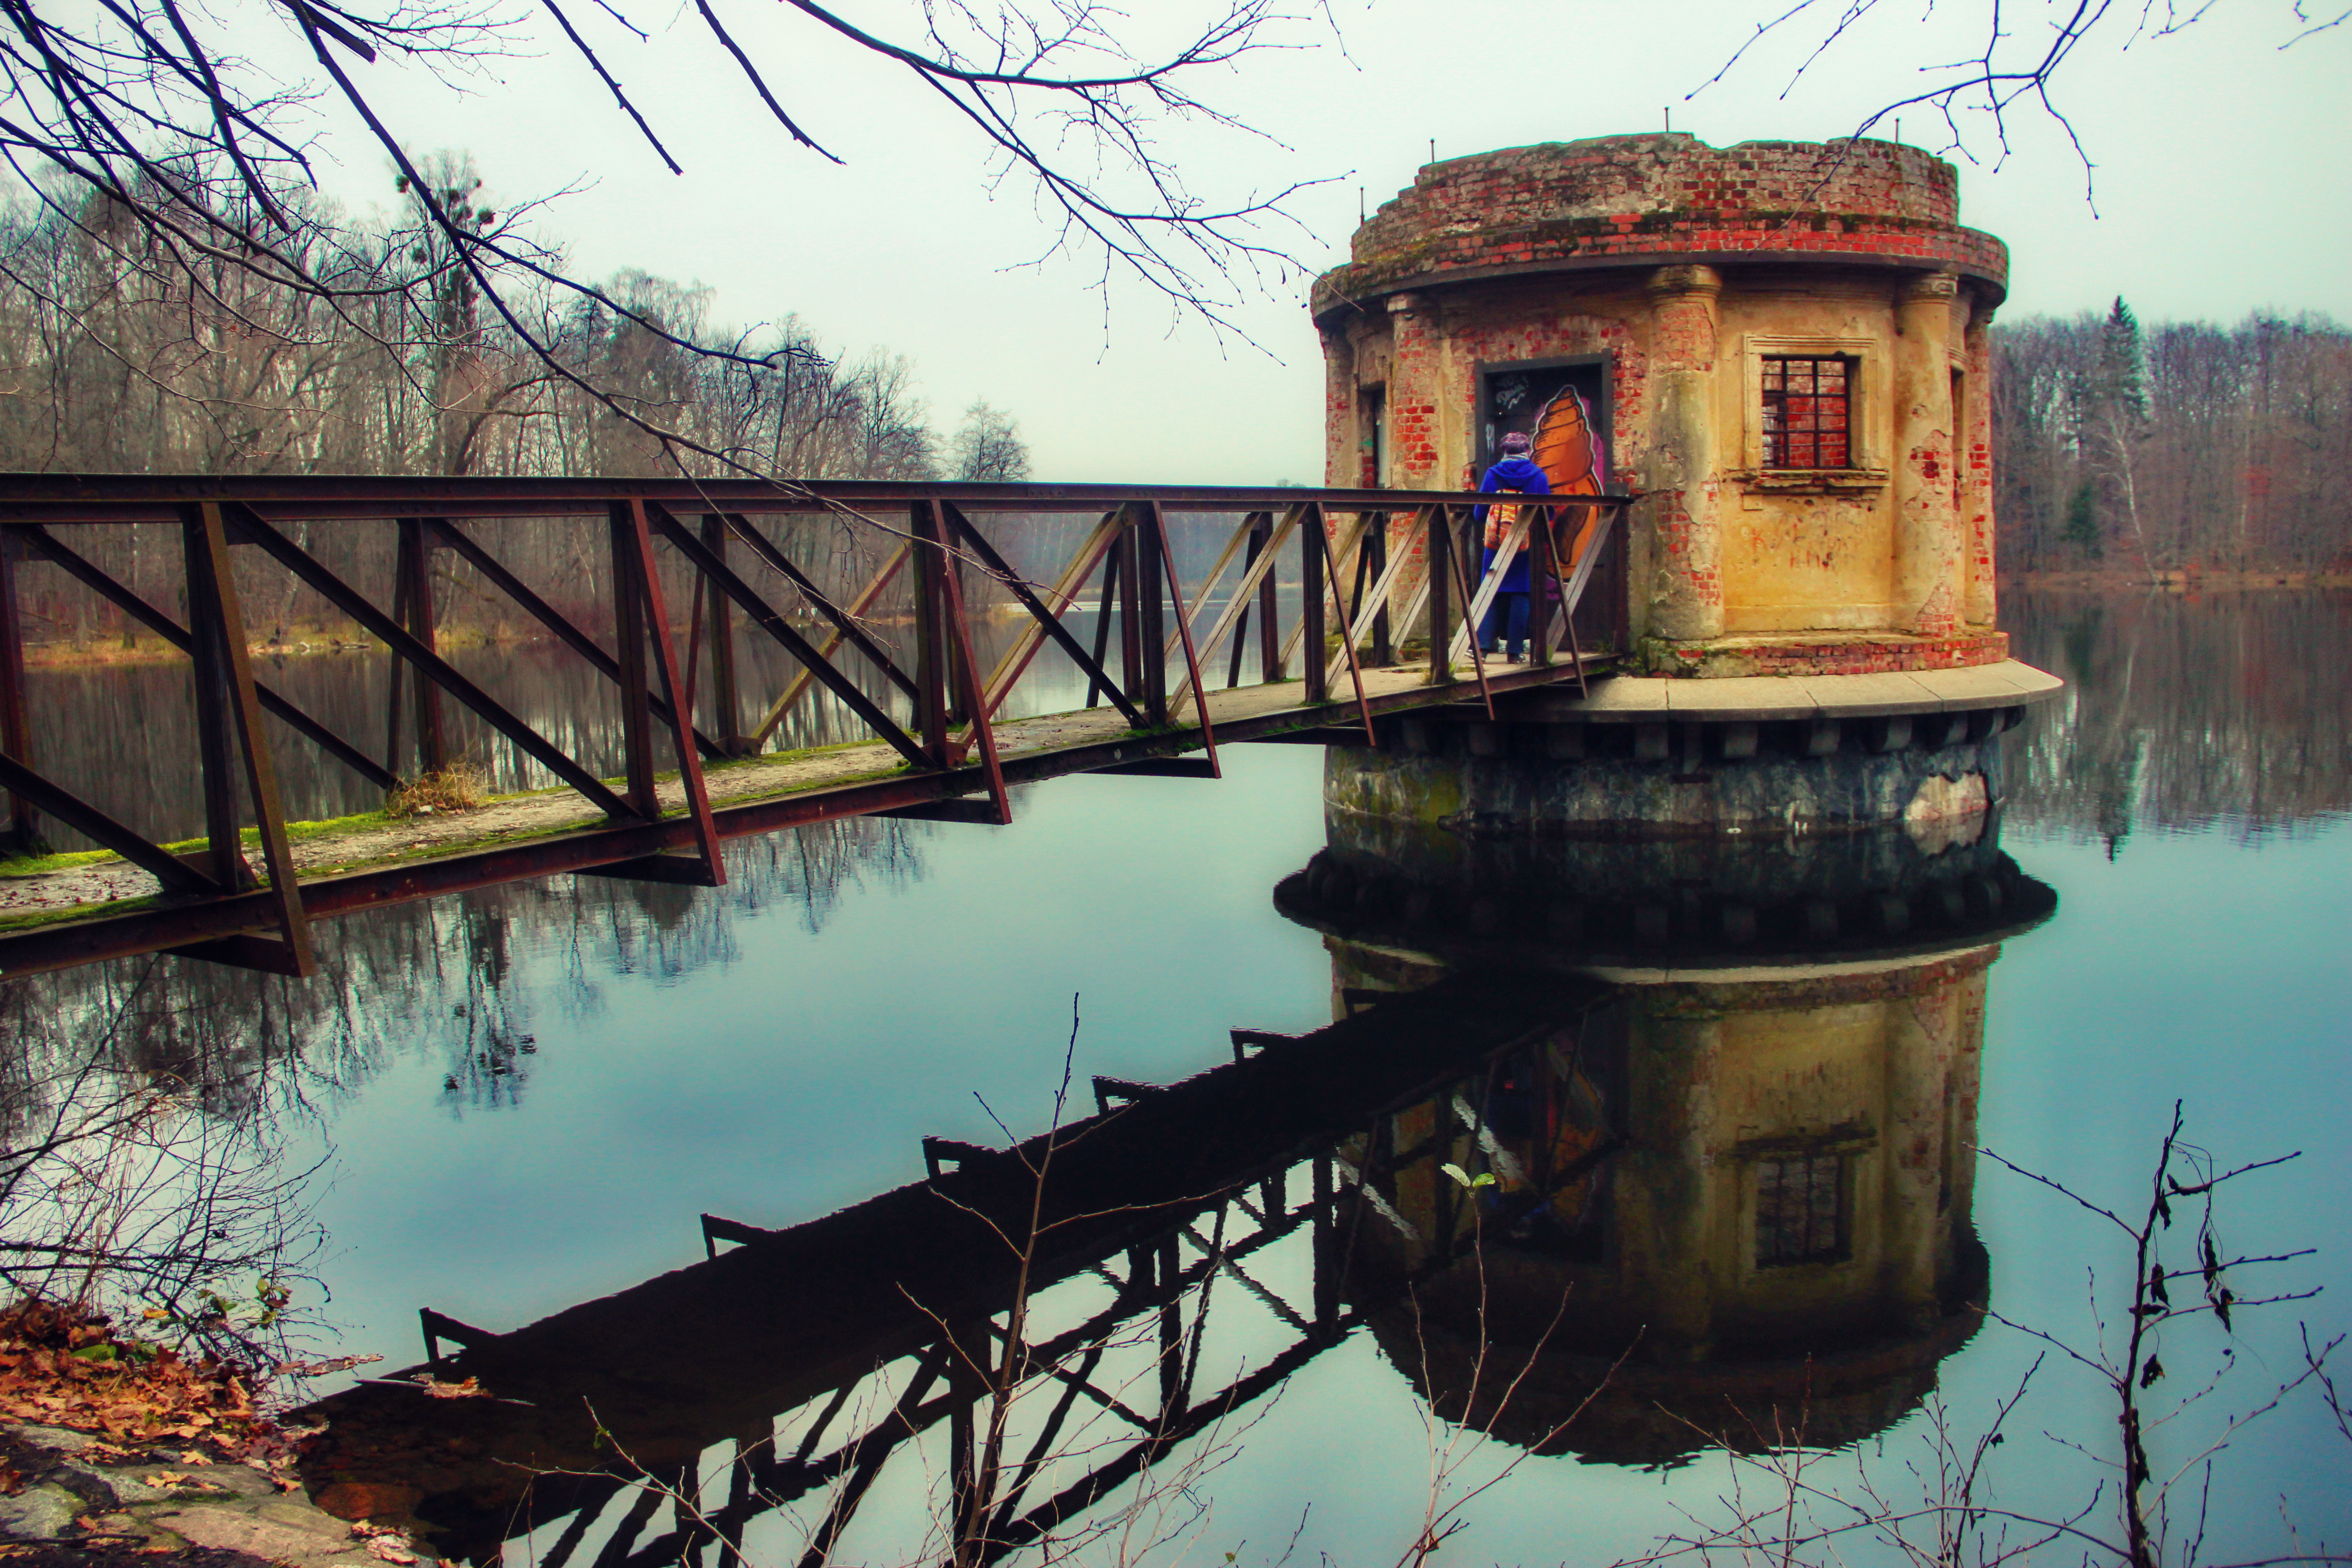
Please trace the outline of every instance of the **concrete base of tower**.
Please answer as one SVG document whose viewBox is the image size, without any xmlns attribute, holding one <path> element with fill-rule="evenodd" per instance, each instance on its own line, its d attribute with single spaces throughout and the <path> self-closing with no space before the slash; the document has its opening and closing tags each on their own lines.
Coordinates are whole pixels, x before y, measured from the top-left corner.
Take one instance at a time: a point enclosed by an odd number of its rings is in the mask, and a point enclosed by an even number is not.
<svg viewBox="0 0 2352 1568">
<path fill-rule="evenodd" d="M 1331 812 L 1444 830 L 1465 839 L 1527 836 L 1629 839 L 1835 834 L 1899 825 L 1930 837 L 1980 816 L 2000 801 L 2004 734 L 2021 725 L 2030 706 L 2063 689 L 2056 679 L 2013 661 L 1975 669 L 1905 674 L 1689 679 L 1620 678 L 1596 684 L 1589 698 L 1551 689 L 1498 700 L 1493 719 L 1469 701 L 1392 723 L 1379 748 L 1332 746 L 1327 752 L 1325 799 Z"/>
</svg>

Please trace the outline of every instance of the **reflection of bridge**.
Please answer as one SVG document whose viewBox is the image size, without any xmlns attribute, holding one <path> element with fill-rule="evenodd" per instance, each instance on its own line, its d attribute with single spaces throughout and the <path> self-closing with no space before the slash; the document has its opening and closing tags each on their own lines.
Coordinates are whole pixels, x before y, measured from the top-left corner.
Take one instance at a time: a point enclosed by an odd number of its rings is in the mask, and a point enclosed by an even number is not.
<svg viewBox="0 0 2352 1568">
<path fill-rule="evenodd" d="M 558 1568 L 601 1526 L 604 1564 L 674 1563 L 715 1537 L 737 1546 L 754 1518 L 805 1505 L 808 1562 L 828 1555 L 892 1459 L 945 1422 L 956 1508 L 980 1498 L 989 1561 L 1067 1525 L 1146 1468 L 1216 1429 L 1360 1324 L 1339 1285 L 1369 1215 L 1395 1214 L 1385 1198 L 1352 1205 L 1343 1188 L 1395 1188 L 1395 1172 L 1461 1156 L 1451 1127 L 1401 1151 L 1380 1130 L 1417 1101 L 1451 1106 L 1486 1058 L 1542 1042 L 1569 1042 L 1606 988 L 1555 981 L 1536 991 L 1454 985 L 1396 999 L 1296 1039 L 1236 1032 L 1234 1062 L 1162 1089 L 1097 1079 L 1100 1112 L 1003 1152 L 927 1141 L 932 1178 L 783 1232 L 703 1218 L 710 1259 L 505 1334 L 487 1334 L 427 1311 L 426 1336 L 464 1347 L 432 1365 L 443 1378 L 478 1377 L 500 1401 L 433 1401 L 389 1379 L 323 1401 L 328 1434 L 305 1461 L 312 1487 L 406 1488 L 446 1554 L 488 1562 L 502 1540 L 575 1513 L 541 1563 Z M 1278 1344 L 1228 1379 L 1198 1380 L 1211 1296 L 1244 1297 Z M 667 1534 L 638 1542 L 664 1499 L 631 1483 L 633 1467 L 693 1496 L 705 1451 L 732 1443 L 727 1498 L 676 1508 Z M 992 1477 L 984 1463 L 992 1380 L 1009 1370 L 1018 1436 Z M 1304 1231 L 1308 1260 L 1272 1275 L 1263 1254 Z M 1476 1234 L 1465 1210 L 1436 1242 L 1448 1259 Z M 1054 1309 L 1075 1323 L 1024 1335 L 1015 1301 L 1034 1324 Z M 1278 1289 L 1269 1281 L 1303 1273 L 1312 1284 Z"/>
<path fill-rule="evenodd" d="M 1463 628 L 1483 612 L 1509 555 L 1476 581 L 1468 495 L 1398 491 L 659 480 L 114 478 L 16 475 L 0 482 L 0 773 L 19 847 L 38 844 L 43 812 L 152 877 L 162 894 L 0 935 L 0 971 L 16 974 L 158 949 L 288 973 L 309 972 L 310 920 L 541 875 L 577 871 L 711 885 L 724 838 L 868 813 L 1003 823 L 1009 785 L 1087 771 L 1215 774 L 1218 742 L 1370 734 L 1376 716 L 1567 680 L 1584 679 L 1574 613 L 1630 498 L 1581 498 L 1550 528 L 1514 536 L 1566 583 L 1566 614 L 1538 594 L 1530 665 L 1508 669 L 1486 665 Z M 44 773 L 41 734 L 130 718 L 26 710 L 16 578 L 27 563 L 47 563 L 193 658 L 205 836 L 194 853 L 174 853 Z M 568 820 L 398 863 L 332 868 L 298 855 L 282 809 L 264 713 L 375 785 L 396 784 L 406 711 L 420 772 L 447 765 L 445 701 L 469 710 L 576 796 Z M 454 668 L 436 652 L 433 559 L 445 551 L 610 681 L 620 701 L 625 774 L 608 782 Z M 231 552 L 262 555 L 396 657 L 383 760 L 255 679 Z M 592 636 L 514 574 L 484 541 L 498 519 L 572 520 L 582 557 L 609 567 L 614 609 L 610 637 Z M 161 608 L 92 560 L 89 530 L 165 523 L 180 533 L 185 619 Z M 868 740 L 820 759 L 756 760 L 781 717 L 820 687 Z M 1087 710 L 1044 719 L 1003 720 L 1003 704 L 1049 642 L 1088 680 Z M 1098 517 L 1065 561 L 1024 574 L 992 519 L 1056 512 Z M 391 604 L 381 604 L 320 559 L 321 531 L 352 531 L 389 522 Z M 826 582 L 789 529 L 845 518 L 886 542 L 859 581 Z M 774 641 L 798 668 L 757 725 L 744 725 L 737 619 Z M 1238 517 L 1213 566 L 1190 585 L 1179 577 L 1168 518 L 1173 513 Z M 985 673 L 973 656 L 971 596 L 984 582 L 1027 619 L 1008 651 Z M 1276 567 L 1294 550 L 1302 589 L 1285 616 Z M 1411 667 L 1398 662 L 1397 637 L 1426 627 L 1430 652 Z M 1240 683 L 1255 615 L 1258 681 Z M 257 876 L 240 847 L 249 819 L 263 865 Z M 1090 646 L 1066 617 L 1097 611 Z M 666 736 L 676 775 L 657 772 L 657 734 Z M 689 616 L 677 615 L 678 579 L 691 582 Z"/>
<path fill-rule="evenodd" d="M 1235 1441 L 1254 1404 L 1327 1350 L 1364 1331 L 1437 1412 L 1523 1447 L 1618 1463 L 1672 1463 L 1705 1446 L 1852 1442 L 1900 1420 L 1976 1326 L 1987 1287 L 1960 1151 L 1972 1140 L 1984 975 L 2001 939 L 2048 916 L 2051 897 L 1987 840 L 1928 854 L 1900 834 L 1810 868 L 1807 903 L 1872 916 L 1834 921 L 1765 908 L 1750 930 L 1700 898 L 1664 926 L 1608 912 L 1605 931 L 1565 935 L 1496 864 L 1454 893 L 1499 889 L 1501 925 L 1412 896 L 1360 900 L 1366 866 L 1439 892 L 1451 868 L 1369 848 L 1335 826 L 1333 849 L 1276 892 L 1285 912 L 1328 933 L 1339 1021 L 1295 1038 L 1236 1031 L 1233 1061 L 1164 1089 L 1097 1079 L 1097 1113 L 1003 1152 L 927 1140 L 930 1178 L 786 1231 L 703 1216 L 708 1260 L 504 1333 L 424 1313 L 431 1373 L 479 1382 L 494 1398 L 434 1400 L 395 1377 L 325 1399 L 305 1477 L 329 1507 L 383 1515 L 413 1508 L 444 1555 L 481 1562 L 533 1531 L 541 1568 L 798 1556 L 806 1565 L 909 1552 L 850 1532 L 912 1529 L 909 1498 L 929 1491 L 965 1563 L 1094 1529 Z M 1594 886 L 1608 855 L 1555 846 L 1542 887 Z M 1769 1200 L 1801 1179 L 1803 1204 Z"/>
</svg>

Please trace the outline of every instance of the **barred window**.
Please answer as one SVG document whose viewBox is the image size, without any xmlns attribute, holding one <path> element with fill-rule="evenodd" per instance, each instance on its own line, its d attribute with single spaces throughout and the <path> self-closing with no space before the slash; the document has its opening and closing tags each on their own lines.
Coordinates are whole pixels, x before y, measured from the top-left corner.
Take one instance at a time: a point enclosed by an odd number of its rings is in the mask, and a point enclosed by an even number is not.
<svg viewBox="0 0 2352 1568">
<path fill-rule="evenodd" d="M 1846 1254 L 1844 1158 L 1843 1154 L 1822 1152 L 1769 1158 L 1759 1161 L 1756 1223 L 1756 1261 L 1759 1268 L 1842 1259 Z"/>
<path fill-rule="evenodd" d="M 1849 431 L 1853 362 L 1846 358 L 1767 356 L 1762 361 L 1762 405 L 1763 465 L 1766 468 L 1840 469 L 1851 467 Z"/>
</svg>

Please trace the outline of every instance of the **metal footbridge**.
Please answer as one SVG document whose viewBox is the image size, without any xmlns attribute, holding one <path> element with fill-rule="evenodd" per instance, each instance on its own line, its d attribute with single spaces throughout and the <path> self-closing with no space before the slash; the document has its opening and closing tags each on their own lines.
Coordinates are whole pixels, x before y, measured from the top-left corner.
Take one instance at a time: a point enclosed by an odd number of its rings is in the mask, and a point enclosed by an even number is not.
<svg viewBox="0 0 2352 1568">
<path fill-rule="evenodd" d="M 0 930 L 0 974 L 17 975 L 156 951 L 301 976 L 313 971 L 310 922 L 409 900 L 565 872 L 718 885 L 725 840 L 859 815 L 1009 823 L 1011 786 L 1085 772 L 1218 777 L 1220 745 L 1266 741 L 1377 742 L 1381 717 L 1564 682 L 1579 689 L 1622 643 L 1624 495 L 1524 508 L 1486 571 L 1471 492 L 844 481 L 16 475 L 0 475 L 0 775 L 19 853 L 39 847 L 51 818 L 120 858 L 110 896 L 14 913 Z M 184 763 L 204 802 L 204 837 L 173 847 L 59 782 L 42 754 L 72 728 L 138 725 L 137 712 L 65 712 L 28 699 L 20 584 L 45 564 L 185 655 L 192 664 L 196 745 Z M 289 834 L 276 749 L 306 744 L 385 791 L 450 765 L 452 710 L 467 711 L 561 788 L 563 806 L 494 805 L 469 837 L 397 855 Z M 618 699 L 623 772 L 604 778 L 555 737 L 587 726 L 530 722 L 444 657 L 436 584 L 461 576 L 583 664 Z M 393 655 L 383 749 L 338 731 L 256 675 L 247 584 L 278 573 Z M 605 584 L 608 624 L 585 626 L 501 558 L 500 543 L 521 523 L 577 535 L 565 548 Z M 1559 591 L 1533 595 L 1528 662 L 1500 665 L 1470 635 L 1521 550 Z M 168 607 L 101 564 L 106 530 L 164 527 L 182 590 Z M 1050 642 L 1087 683 L 1084 706 L 1059 714 L 1007 718 L 1005 701 Z M 813 703 L 849 739 L 816 753 L 768 752 L 788 716 Z M 1076 513 L 1077 543 L 1048 566 L 1016 567 L 1015 535 Z M 788 676 L 754 715 L 743 682 L 754 638 L 771 642 Z M 974 634 L 980 616 L 1013 617 L 1017 635 L 984 669 Z M 1188 540 L 1223 538 L 1213 564 L 1184 581 L 1171 523 Z M 390 593 L 363 591 L 348 562 L 388 555 Z"/>
</svg>

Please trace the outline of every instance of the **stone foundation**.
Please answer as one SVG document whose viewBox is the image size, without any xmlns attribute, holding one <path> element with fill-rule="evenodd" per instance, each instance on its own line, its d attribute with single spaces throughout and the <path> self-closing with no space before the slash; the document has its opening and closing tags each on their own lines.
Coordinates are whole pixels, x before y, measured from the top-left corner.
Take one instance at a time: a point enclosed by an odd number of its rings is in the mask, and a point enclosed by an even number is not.
<svg viewBox="0 0 2352 1568">
<path fill-rule="evenodd" d="M 1327 750 L 1325 800 L 1328 812 L 1440 828 L 1465 838 L 1525 836 L 1626 839 L 1836 834 L 1901 825 L 1927 835 L 1948 835 L 1998 803 L 2002 763 L 1999 733 L 1952 743 L 1871 750 L 1867 734 L 1843 738 L 1826 755 L 1808 752 L 1816 727 L 1793 723 L 1742 726 L 1749 755 L 1729 758 L 1709 730 L 1732 731 L 1732 725 L 1585 726 L 1573 738 L 1585 755 L 1570 760 L 1549 755 L 1560 738 L 1540 726 L 1427 726 L 1428 750 L 1392 752 L 1334 745 Z"/>
</svg>

